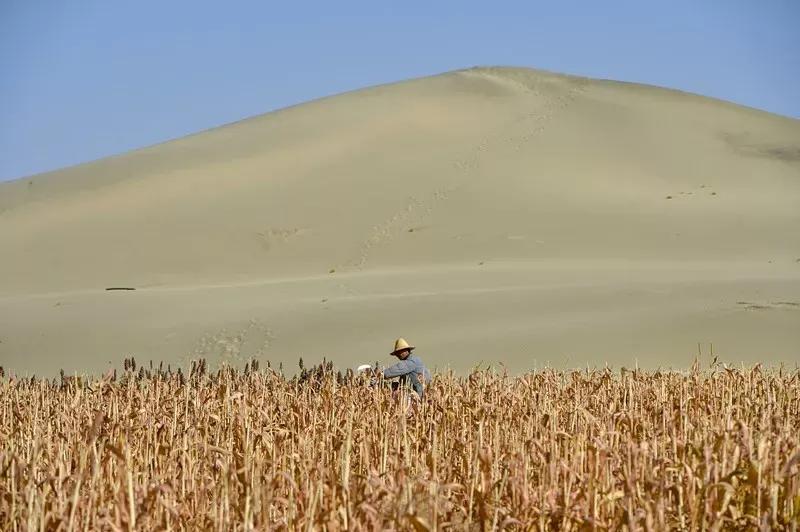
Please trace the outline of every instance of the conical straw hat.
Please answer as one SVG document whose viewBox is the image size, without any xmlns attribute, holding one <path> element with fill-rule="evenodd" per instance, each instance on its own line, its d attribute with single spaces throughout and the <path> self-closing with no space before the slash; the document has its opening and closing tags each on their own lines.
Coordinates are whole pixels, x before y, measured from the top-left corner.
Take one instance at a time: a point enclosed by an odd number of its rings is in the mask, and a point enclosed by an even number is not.
<svg viewBox="0 0 800 532">
<path fill-rule="evenodd" d="M 407 341 L 402 338 L 398 338 L 395 342 L 394 346 L 394 350 L 389 354 L 393 355 L 400 351 L 406 349 L 413 350 L 414 346 L 409 345 Z"/>
</svg>

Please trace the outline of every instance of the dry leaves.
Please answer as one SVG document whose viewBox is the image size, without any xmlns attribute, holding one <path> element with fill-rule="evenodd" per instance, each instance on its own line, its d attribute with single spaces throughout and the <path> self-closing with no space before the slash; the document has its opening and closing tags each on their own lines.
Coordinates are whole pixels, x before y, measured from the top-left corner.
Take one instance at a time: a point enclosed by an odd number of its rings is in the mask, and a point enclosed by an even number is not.
<svg viewBox="0 0 800 532">
<path fill-rule="evenodd" d="M 436 376 L 422 404 L 393 396 L 389 389 L 333 373 L 330 366 L 303 371 L 303 378 L 288 378 L 250 362 L 243 373 L 227 367 L 210 374 L 204 361 L 194 364 L 188 376 L 160 368 L 146 370 L 127 360 L 122 377 L 0 380 L 0 529 L 223 529 L 227 530 L 276 529 L 362 530 L 521 529 L 561 530 L 785 528 L 800 519 L 800 380 L 797 373 L 761 368 L 680 372 L 541 371 L 513 377 L 483 370 L 461 377 L 450 374 Z"/>
</svg>

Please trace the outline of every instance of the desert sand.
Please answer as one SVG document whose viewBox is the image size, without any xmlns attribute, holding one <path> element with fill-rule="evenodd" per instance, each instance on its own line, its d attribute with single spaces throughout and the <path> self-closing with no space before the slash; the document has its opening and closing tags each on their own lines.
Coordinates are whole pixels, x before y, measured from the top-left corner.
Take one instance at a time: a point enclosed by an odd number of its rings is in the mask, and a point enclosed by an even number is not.
<svg viewBox="0 0 800 532">
<path fill-rule="evenodd" d="M 300 356 L 308 365 L 325 357 L 341 368 L 378 361 L 384 364 L 395 337 L 406 336 L 431 369 L 465 371 L 479 363 L 518 372 L 541 367 L 632 366 L 686 368 L 702 344 L 704 363 L 710 362 L 710 343 L 722 363 L 800 363 L 800 121 L 696 95 L 656 87 L 513 68 L 474 68 L 341 94 L 270 113 L 166 143 L 74 167 L 0 184 L 0 365 L 21 375 L 96 372 L 119 366 L 125 356 L 180 365 L 199 357 L 238 364 L 253 356 L 293 372 Z"/>
</svg>

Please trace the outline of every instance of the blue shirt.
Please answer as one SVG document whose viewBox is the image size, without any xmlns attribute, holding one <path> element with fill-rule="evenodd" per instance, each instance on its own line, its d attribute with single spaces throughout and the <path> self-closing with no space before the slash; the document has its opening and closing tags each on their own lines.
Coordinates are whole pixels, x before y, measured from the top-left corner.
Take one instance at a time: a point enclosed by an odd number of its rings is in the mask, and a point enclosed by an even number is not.
<svg viewBox="0 0 800 532">
<path fill-rule="evenodd" d="M 431 376 L 428 370 L 423 363 L 420 358 L 415 355 L 410 356 L 385 369 L 383 373 L 384 378 L 389 378 L 400 377 L 401 381 L 409 380 L 415 392 L 421 397 L 423 396 L 423 387 L 419 380 L 418 375 L 421 374 L 426 382 L 431 381 Z"/>
</svg>

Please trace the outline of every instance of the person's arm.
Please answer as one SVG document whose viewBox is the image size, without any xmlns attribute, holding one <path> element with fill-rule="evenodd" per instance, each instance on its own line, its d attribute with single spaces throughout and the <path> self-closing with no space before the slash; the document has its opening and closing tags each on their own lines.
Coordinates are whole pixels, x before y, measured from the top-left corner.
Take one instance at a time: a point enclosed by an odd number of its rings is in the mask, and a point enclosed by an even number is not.
<svg viewBox="0 0 800 532">
<path fill-rule="evenodd" d="M 414 362 L 409 360 L 403 360 L 383 370 L 383 374 L 384 378 L 392 378 L 404 375 L 411 373 L 415 371 L 416 366 Z"/>
</svg>

